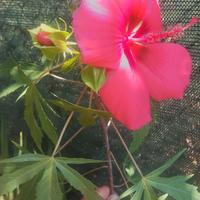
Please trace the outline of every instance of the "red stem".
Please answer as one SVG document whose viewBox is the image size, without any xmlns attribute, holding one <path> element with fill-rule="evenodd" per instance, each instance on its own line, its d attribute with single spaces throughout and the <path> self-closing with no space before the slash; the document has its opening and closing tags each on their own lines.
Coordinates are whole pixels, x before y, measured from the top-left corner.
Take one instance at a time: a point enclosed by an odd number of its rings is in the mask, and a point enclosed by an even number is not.
<svg viewBox="0 0 200 200">
<path fill-rule="evenodd" d="M 108 173 L 109 183 L 110 191 L 111 195 L 114 194 L 114 190 L 113 177 L 112 160 L 111 155 L 110 146 L 108 134 L 108 127 L 104 119 L 104 117 L 103 119 L 101 116 L 100 121 L 102 127 L 104 139 L 105 144 L 106 154 L 108 165 Z"/>
</svg>

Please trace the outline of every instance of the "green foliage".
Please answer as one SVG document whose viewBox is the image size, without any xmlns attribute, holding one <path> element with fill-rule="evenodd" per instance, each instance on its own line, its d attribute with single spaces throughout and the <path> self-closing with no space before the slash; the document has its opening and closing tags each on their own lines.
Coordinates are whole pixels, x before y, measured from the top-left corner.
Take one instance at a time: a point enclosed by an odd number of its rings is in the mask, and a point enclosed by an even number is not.
<svg viewBox="0 0 200 200">
<path fill-rule="evenodd" d="M 58 200 L 62 200 L 63 198 L 63 194 L 60 187 L 58 177 L 56 166 L 55 162 L 52 160 L 50 164 L 45 170 L 41 179 L 38 183 L 36 189 L 36 199 L 39 200 L 45 200 L 43 199 L 53 200 L 57 199 Z"/>
<path fill-rule="evenodd" d="M 37 89 L 34 85 L 30 85 L 25 95 L 25 112 L 24 114 L 26 122 L 30 129 L 31 135 L 39 149 L 41 150 L 41 146 L 42 142 L 43 132 L 47 135 L 47 137 L 51 140 L 53 144 L 55 144 L 57 140 L 57 135 L 54 127 L 52 123 L 48 117 L 44 109 L 43 104 L 44 103 L 46 103 Z M 37 120 L 38 118 L 41 125 L 41 128 L 39 125 Z"/>
<path fill-rule="evenodd" d="M 83 70 L 82 69 L 81 75 L 83 82 L 90 88 L 97 93 L 104 83 L 106 79 L 106 74 L 105 69 L 97 68 L 89 66 L 87 67 Z"/>
<path fill-rule="evenodd" d="M 22 64 L 24 65 L 19 64 L 19 65 L 12 67 L 8 67 L 8 69 L 1 73 L 5 73 L 12 81 L 16 81 L 15 82 L 6 87 L 1 91 L 0 92 L 0 99 L 14 92 L 20 88 L 26 86 L 27 82 L 29 79 L 33 81 L 39 78 L 42 74 L 44 69 L 43 68 L 39 68 L 35 65 L 30 65 Z M 27 75 L 28 79 L 26 77 Z M 5 65 L 4 68 L 6 67 Z"/>
<path fill-rule="evenodd" d="M 147 126 L 146 126 L 143 128 L 137 131 L 132 132 L 133 137 L 133 141 L 131 143 L 129 147 L 130 152 L 134 153 L 135 152 L 136 152 L 144 141 L 147 136 L 148 136 L 150 127 L 148 124 Z"/>
<path fill-rule="evenodd" d="M 31 135 L 34 141 L 38 148 L 42 151 L 41 147 L 42 141 L 42 139 L 43 135 L 41 130 L 37 123 L 34 113 L 34 99 L 32 97 L 32 87 L 31 87 L 27 90 L 25 98 L 25 106 L 24 117 L 27 124 L 30 130 Z"/>
<path fill-rule="evenodd" d="M 89 200 L 101 200 L 100 196 L 95 192 L 96 186 L 88 180 L 82 176 L 79 172 L 70 167 L 69 164 L 79 164 L 94 163 L 98 163 L 101 161 L 89 160 L 90 159 L 63 158 L 61 157 L 57 158 L 36 154 L 25 154 L 13 158 L 0 161 L 0 165 L 4 165 L 5 168 L 8 165 L 12 165 L 15 170 L 9 173 L 3 174 L 0 178 L 0 195 L 6 195 L 11 192 L 19 188 L 19 196 L 17 196 L 17 199 L 25 199 L 30 194 L 36 198 L 32 199 L 41 200 L 46 199 L 51 200 L 55 199 L 62 200 L 63 198 L 63 194 L 60 183 L 59 177 L 60 173 L 68 183 L 73 187 L 78 190 Z M 20 169 L 18 169 L 17 165 L 20 165 Z"/>
<path fill-rule="evenodd" d="M 5 88 L 0 92 L 0 98 L 5 97 L 14 92 L 23 86 L 23 84 L 19 83 L 16 83 L 12 84 Z"/>
<path fill-rule="evenodd" d="M 58 169 L 59 169 L 61 173 L 69 183 L 70 185 L 80 191 L 86 199 L 91 200 L 101 200 L 100 196 L 98 195 L 97 194 L 95 191 L 96 188 L 94 184 L 93 184 L 88 180 L 86 179 L 75 170 L 67 165 L 65 165 L 61 162 L 57 162 L 56 165 Z"/>
<path fill-rule="evenodd" d="M 18 185 L 20 185 L 30 180 L 44 169 L 50 164 L 50 161 L 46 159 L 42 160 L 33 164 L 29 164 L 24 167 L 22 167 L 19 169 L 18 169 L 11 173 L 6 174 L 0 177 L 0 195 L 9 194 L 7 193 L 12 192 L 20 186 Z"/>
<path fill-rule="evenodd" d="M 187 181 L 193 176 L 177 176 L 168 178 L 159 176 L 161 175 L 161 174 L 174 164 L 174 162 L 186 151 L 184 150 L 175 155 L 172 159 L 171 159 L 167 161 L 164 165 L 148 174 L 140 179 L 135 185 L 126 191 L 121 195 L 121 199 L 122 199 L 130 195 L 132 195 L 131 200 L 157 200 L 158 198 L 155 192 L 155 190 L 157 190 L 165 194 L 158 199 L 165 199 L 169 196 L 176 200 L 196 200 L 200 199 L 200 194 L 197 190 L 197 187 L 194 186 L 186 182 Z"/>
<path fill-rule="evenodd" d="M 92 164 L 106 162 L 104 161 L 90 159 L 76 158 L 57 157 L 56 159 L 62 163 L 65 164 L 71 164 L 75 165 L 79 164 L 77 165 L 82 164 Z"/>
<path fill-rule="evenodd" d="M 61 66 L 61 70 L 64 72 L 68 72 L 75 68 L 79 63 L 79 55 L 76 55 L 71 58 L 65 61 L 63 65 Z"/>
<path fill-rule="evenodd" d="M 91 125 L 95 123 L 95 119 L 98 117 L 103 117 L 107 119 L 109 119 L 111 116 L 111 114 L 105 111 L 93 109 L 80 106 L 73 104 L 65 100 L 59 99 L 55 100 L 51 100 L 50 102 L 54 105 L 59 107 L 65 110 L 66 111 L 72 111 L 80 113 L 79 119 L 79 123 L 84 126 L 86 126 Z"/>
<path fill-rule="evenodd" d="M 40 179 L 40 175 L 41 174 L 37 175 L 29 181 L 25 183 L 20 186 L 20 191 L 18 195 L 17 195 L 15 199 L 18 200 L 35 200 L 36 198 L 36 187 L 37 183 Z"/>
<path fill-rule="evenodd" d="M 44 70 L 42 67 L 39 71 L 34 64 L 32 66 L 26 69 L 24 66 L 17 66 L 9 69 L 7 72 L 16 83 L 12 84 L 0 92 L 0 98 L 5 96 L 15 91 L 21 87 L 25 87 L 25 88 L 18 98 L 17 100 L 24 96 L 25 98 L 25 108 L 24 117 L 30 129 L 31 134 L 36 144 L 41 151 L 41 147 L 43 134 L 43 131 L 51 141 L 55 144 L 57 140 L 57 135 L 54 127 L 52 123 L 48 117 L 45 111 L 45 109 L 52 110 L 50 111 L 54 112 L 52 108 L 50 106 L 45 100 L 42 96 L 37 89 L 35 85 L 40 79 L 42 77 L 47 73 L 45 68 Z"/>
</svg>

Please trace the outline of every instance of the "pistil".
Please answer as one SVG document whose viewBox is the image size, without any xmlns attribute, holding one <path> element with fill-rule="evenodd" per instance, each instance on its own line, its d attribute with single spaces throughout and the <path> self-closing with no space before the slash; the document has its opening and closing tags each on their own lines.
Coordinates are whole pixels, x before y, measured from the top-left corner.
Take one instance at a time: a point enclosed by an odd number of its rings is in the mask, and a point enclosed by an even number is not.
<svg viewBox="0 0 200 200">
<path fill-rule="evenodd" d="M 176 40 L 180 38 L 184 33 L 184 31 L 188 29 L 200 21 L 199 20 L 197 17 L 193 17 L 187 25 L 183 26 L 179 24 L 171 28 L 166 31 L 159 33 L 150 33 L 143 36 L 139 38 L 129 37 L 129 41 L 130 40 L 137 43 L 144 44 L 148 44 L 157 43 L 167 39 L 172 40 Z"/>
</svg>

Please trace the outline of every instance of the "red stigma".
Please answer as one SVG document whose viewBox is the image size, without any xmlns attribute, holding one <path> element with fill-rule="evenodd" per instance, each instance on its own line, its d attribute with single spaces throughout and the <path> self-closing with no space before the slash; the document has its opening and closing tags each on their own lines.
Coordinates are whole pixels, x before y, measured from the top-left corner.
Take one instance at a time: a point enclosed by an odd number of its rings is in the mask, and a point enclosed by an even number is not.
<svg viewBox="0 0 200 200">
<path fill-rule="evenodd" d="M 168 30 L 161 33 L 151 33 L 146 35 L 141 38 L 134 38 L 132 39 L 138 42 L 145 43 L 146 43 L 150 44 L 160 42 L 163 40 L 167 39 L 171 41 L 172 40 L 176 40 L 180 38 L 185 33 L 183 32 L 199 22 L 199 19 L 197 17 L 193 17 L 189 22 L 187 25 L 183 26 L 180 24 L 178 24 L 172 28 L 169 28 Z"/>
</svg>

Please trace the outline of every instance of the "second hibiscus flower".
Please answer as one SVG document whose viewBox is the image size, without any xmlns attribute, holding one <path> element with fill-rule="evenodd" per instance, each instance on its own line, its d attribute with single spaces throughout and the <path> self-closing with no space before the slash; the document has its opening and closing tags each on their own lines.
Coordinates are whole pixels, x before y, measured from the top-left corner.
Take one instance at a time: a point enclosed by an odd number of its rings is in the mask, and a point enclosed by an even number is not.
<svg viewBox="0 0 200 200">
<path fill-rule="evenodd" d="M 185 27 L 178 26 L 168 31 L 163 31 L 160 10 L 157 0 L 82 0 L 80 6 L 75 12 L 73 18 L 73 26 L 76 38 L 81 51 L 83 63 L 107 69 L 107 80 L 99 92 L 103 103 L 112 114 L 117 119 L 129 128 L 133 130 L 138 129 L 151 121 L 150 97 L 158 101 L 171 98 L 179 99 L 183 97 L 185 90 L 189 84 L 192 67 L 192 61 L 190 56 L 185 48 L 177 44 L 161 42 L 166 38 L 172 38 L 180 34 L 187 28 L 198 21 L 194 19 Z"/>
</svg>

